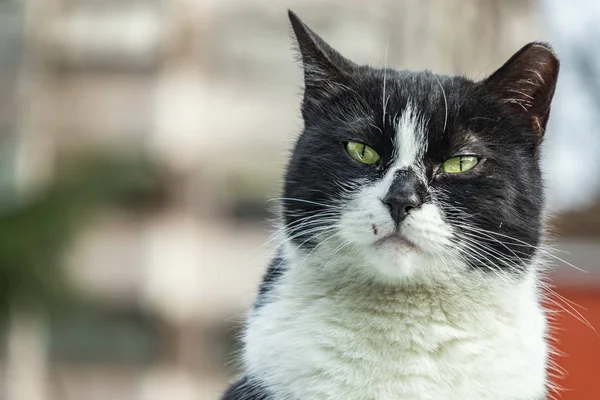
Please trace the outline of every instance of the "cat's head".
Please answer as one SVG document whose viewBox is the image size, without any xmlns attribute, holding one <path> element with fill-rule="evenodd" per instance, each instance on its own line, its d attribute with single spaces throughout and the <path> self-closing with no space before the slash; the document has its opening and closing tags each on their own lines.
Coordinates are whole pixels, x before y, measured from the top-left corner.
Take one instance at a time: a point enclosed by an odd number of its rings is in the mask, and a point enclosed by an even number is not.
<svg viewBox="0 0 600 400">
<path fill-rule="evenodd" d="M 445 273 L 444 268 L 469 272 L 517 275 L 530 264 L 543 235 L 543 186 L 539 163 L 540 147 L 549 114 L 560 64 L 548 45 L 530 42 L 487 79 L 477 82 L 466 78 L 437 75 L 431 72 L 411 72 L 360 66 L 344 58 L 290 12 L 290 18 L 298 43 L 304 71 L 305 92 L 302 107 L 304 129 L 296 144 L 287 172 L 284 189 L 283 215 L 289 241 L 300 255 L 320 259 L 325 269 L 332 258 L 352 258 L 365 275 L 392 280 Z"/>
</svg>

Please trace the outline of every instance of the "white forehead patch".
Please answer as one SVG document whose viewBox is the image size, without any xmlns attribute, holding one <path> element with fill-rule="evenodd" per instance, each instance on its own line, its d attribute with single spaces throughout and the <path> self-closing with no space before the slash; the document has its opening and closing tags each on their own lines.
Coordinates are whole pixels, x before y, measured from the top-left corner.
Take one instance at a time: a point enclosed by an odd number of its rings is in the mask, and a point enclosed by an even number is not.
<svg viewBox="0 0 600 400">
<path fill-rule="evenodd" d="M 399 118 L 395 122 L 396 140 L 394 156 L 395 160 L 395 167 L 399 169 L 413 166 L 422 160 L 427 149 L 427 142 L 425 136 L 425 125 L 423 119 L 409 102 Z"/>
</svg>

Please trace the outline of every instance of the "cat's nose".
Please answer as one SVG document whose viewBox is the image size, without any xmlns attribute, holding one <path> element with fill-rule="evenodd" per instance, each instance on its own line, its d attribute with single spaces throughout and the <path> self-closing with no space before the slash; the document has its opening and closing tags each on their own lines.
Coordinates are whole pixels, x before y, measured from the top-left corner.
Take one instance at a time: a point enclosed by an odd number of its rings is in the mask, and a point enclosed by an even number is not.
<svg viewBox="0 0 600 400">
<path fill-rule="evenodd" d="M 388 194 L 383 200 L 384 204 L 388 207 L 390 214 L 395 223 L 398 224 L 403 221 L 412 209 L 416 208 L 422 204 L 421 199 L 414 193 L 408 196 L 399 196 Z"/>
<path fill-rule="evenodd" d="M 424 186 L 413 171 L 402 170 L 396 172 L 395 178 L 387 194 L 382 200 L 389 210 L 391 217 L 397 225 L 403 221 L 412 210 L 420 206 L 423 202 Z"/>
</svg>

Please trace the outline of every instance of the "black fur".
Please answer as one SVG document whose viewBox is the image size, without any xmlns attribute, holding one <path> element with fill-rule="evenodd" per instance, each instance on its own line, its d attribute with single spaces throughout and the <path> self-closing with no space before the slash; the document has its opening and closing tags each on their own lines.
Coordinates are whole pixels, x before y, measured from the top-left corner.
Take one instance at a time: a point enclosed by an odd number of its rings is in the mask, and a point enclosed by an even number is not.
<svg viewBox="0 0 600 400">
<path fill-rule="evenodd" d="M 222 396 L 221 400 L 274 400 L 272 396 L 268 394 L 266 390 L 259 385 L 253 382 L 248 377 L 244 377 L 229 387 L 227 391 Z"/>
<path fill-rule="evenodd" d="M 255 309 L 260 308 L 267 300 L 267 295 L 271 290 L 276 282 L 278 281 L 285 271 L 286 268 L 285 263 L 280 251 L 276 257 L 272 261 L 267 270 L 259 287 L 259 293 L 256 300 L 254 305 Z"/>
</svg>

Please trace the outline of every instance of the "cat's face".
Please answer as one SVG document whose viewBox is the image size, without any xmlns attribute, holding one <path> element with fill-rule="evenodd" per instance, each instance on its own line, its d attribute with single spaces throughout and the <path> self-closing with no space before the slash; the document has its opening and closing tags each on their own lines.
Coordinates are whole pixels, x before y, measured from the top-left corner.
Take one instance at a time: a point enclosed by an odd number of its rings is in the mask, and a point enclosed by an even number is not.
<svg viewBox="0 0 600 400">
<path fill-rule="evenodd" d="M 285 224 L 292 243 L 308 257 L 351 255 L 366 275 L 388 279 L 443 273 L 440 267 L 500 273 L 522 271 L 535 254 L 542 235 L 543 190 L 539 162 L 539 147 L 547 120 L 558 71 L 558 61 L 546 45 L 536 44 L 527 45 L 486 81 L 476 82 L 460 77 L 437 76 L 429 72 L 416 73 L 358 66 L 343 58 L 291 14 L 305 69 L 305 95 L 302 110 L 305 126 L 295 148 L 287 173 L 283 199 Z"/>
</svg>

